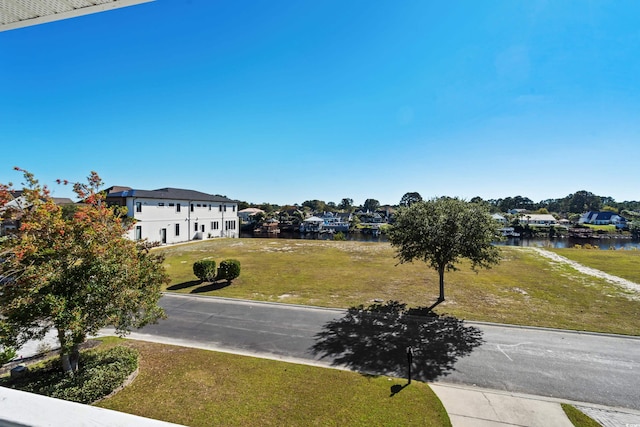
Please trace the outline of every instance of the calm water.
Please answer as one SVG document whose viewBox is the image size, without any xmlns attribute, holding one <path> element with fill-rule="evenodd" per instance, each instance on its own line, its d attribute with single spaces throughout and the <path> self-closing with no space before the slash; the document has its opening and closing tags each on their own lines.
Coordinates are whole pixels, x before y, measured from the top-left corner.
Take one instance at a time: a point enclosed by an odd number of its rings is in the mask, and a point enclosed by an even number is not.
<svg viewBox="0 0 640 427">
<path fill-rule="evenodd" d="M 505 241 L 497 243 L 498 245 L 515 246 L 532 246 L 539 247 L 570 248 L 576 245 L 584 245 L 589 244 L 604 250 L 615 249 L 640 249 L 640 240 L 634 239 L 611 238 L 589 239 L 557 238 L 510 238 Z M 274 235 L 255 235 L 250 232 L 242 232 L 240 238 L 272 238 L 295 239 L 320 240 L 332 240 L 332 234 L 311 234 L 289 233 L 285 232 Z M 358 233 L 352 234 L 348 232 L 345 236 L 347 240 L 354 241 L 377 242 L 387 242 L 386 235 L 374 236 L 370 234 Z"/>
<path fill-rule="evenodd" d="M 241 232 L 240 237 L 243 238 L 272 238 L 295 239 L 318 240 L 332 240 L 333 236 L 330 234 L 326 234 L 308 233 L 304 234 L 291 232 L 282 232 L 278 234 L 254 234 L 250 232 Z M 353 241 L 378 242 L 387 242 L 387 238 L 383 235 L 375 236 L 371 234 L 359 233 L 345 233 L 346 240 Z"/>
<path fill-rule="evenodd" d="M 531 246 L 542 247 L 565 248 L 571 248 L 577 245 L 584 245 L 589 244 L 604 250 L 615 249 L 640 249 L 640 241 L 636 239 L 624 238 L 610 238 L 588 239 L 562 238 L 533 238 L 529 239 L 525 238 L 510 238 L 503 242 L 499 242 L 498 245 L 517 246 Z"/>
</svg>

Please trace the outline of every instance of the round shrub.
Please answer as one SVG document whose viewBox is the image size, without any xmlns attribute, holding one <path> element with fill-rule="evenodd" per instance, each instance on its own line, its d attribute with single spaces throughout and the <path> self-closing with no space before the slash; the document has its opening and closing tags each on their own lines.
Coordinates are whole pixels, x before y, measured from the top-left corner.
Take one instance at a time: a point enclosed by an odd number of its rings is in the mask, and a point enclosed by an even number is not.
<svg viewBox="0 0 640 427">
<path fill-rule="evenodd" d="M 206 260 L 200 260 L 195 262 L 193 266 L 193 271 L 196 276 L 202 281 L 206 281 L 211 282 L 216 279 L 216 262 L 213 260 L 204 259 Z"/>
<path fill-rule="evenodd" d="M 217 279 L 222 280 L 227 280 L 230 284 L 232 280 L 236 278 L 240 275 L 240 261 L 233 259 L 227 259 L 222 261 L 221 260 L 218 270 L 218 274 Z"/>
</svg>

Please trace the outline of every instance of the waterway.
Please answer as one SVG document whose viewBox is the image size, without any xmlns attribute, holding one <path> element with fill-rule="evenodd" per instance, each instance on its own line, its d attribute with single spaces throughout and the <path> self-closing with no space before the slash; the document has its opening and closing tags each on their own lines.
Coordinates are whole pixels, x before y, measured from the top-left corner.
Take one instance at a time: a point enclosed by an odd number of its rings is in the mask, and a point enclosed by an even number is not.
<svg viewBox="0 0 640 427">
<path fill-rule="evenodd" d="M 589 245 L 597 247 L 603 250 L 640 249 L 640 240 L 636 239 L 616 237 L 603 237 L 595 239 L 586 239 L 562 237 L 556 238 L 510 238 L 505 241 L 496 243 L 499 245 L 512 246 L 526 246 L 560 248 L 571 248 L 580 245 L 582 246 Z"/>
<path fill-rule="evenodd" d="M 556 238 L 510 238 L 504 241 L 495 243 L 498 245 L 511 246 L 526 246 L 541 247 L 564 248 L 571 248 L 581 244 L 583 246 L 588 244 L 604 250 L 617 249 L 640 249 L 640 240 L 628 238 L 613 238 L 581 239 L 565 237 L 558 237 Z M 332 234 L 324 234 L 310 233 L 304 234 L 292 232 L 282 232 L 278 234 L 269 234 L 255 235 L 250 232 L 242 232 L 240 238 L 270 238 L 293 239 L 322 240 L 333 240 Z M 367 233 L 345 233 L 346 240 L 352 241 L 375 242 L 388 242 L 386 235 L 375 236 Z"/>
</svg>

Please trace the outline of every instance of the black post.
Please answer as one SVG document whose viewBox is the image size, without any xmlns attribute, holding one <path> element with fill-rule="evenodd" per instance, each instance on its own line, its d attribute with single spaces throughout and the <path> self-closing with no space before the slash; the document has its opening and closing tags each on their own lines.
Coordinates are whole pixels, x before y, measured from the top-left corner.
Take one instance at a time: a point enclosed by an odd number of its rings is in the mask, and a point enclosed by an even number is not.
<svg viewBox="0 0 640 427">
<path fill-rule="evenodd" d="M 412 383 L 411 382 L 411 369 L 413 358 L 413 350 L 411 346 L 408 346 L 406 349 L 407 358 L 408 366 L 408 384 Z"/>
</svg>

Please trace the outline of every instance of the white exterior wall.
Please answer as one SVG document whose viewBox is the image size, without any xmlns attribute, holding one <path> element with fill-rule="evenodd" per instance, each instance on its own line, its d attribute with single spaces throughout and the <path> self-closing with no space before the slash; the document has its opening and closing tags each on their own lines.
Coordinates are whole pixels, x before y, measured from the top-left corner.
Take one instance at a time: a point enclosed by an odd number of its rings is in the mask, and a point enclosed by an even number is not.
<svg viewBox="0 0 640 427">
<path fill-rule="evenodd" d="M 230 202 L 215 202 L 191 200 L 177 200 L 128 197 L 127 202 L 128 216 L 136 218 L 136 222 L 133 227 L 128 233 L 128 237 L 133 240 L 140 238 L 155 242 L 170 244 L 219 237 L 227 237 L 238 238 L 240 233 L 237 211 L 237 204 Z M 136 207 L 140 202 L 141 212 L 137 212 Z M 163 230 L 166 235 L 165 242 L 162 242 Z M 176 236 L 176 224 L 180 233 Z M 181 205 L 178 213 L 177 204 Z"/>
</svg>

